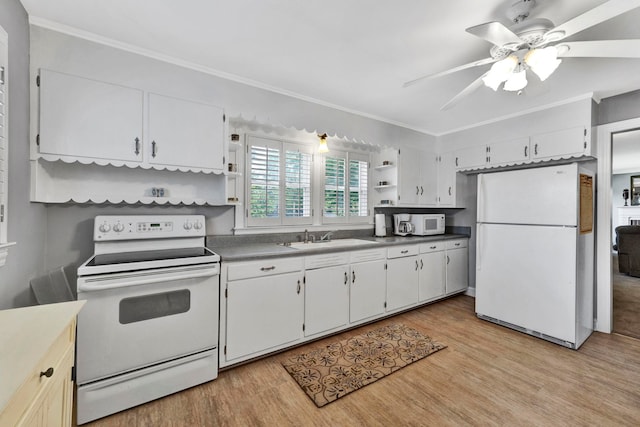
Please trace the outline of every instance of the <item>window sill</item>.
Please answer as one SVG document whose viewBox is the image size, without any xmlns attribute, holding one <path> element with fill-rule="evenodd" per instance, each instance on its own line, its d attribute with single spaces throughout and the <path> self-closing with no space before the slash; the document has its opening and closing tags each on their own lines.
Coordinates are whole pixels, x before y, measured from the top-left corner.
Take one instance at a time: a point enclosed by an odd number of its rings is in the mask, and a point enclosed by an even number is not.
<svg viewBox="0 0 640 427">
<path fill-rule="evenodd" d="M 367 223 L 347 224 L 304 225 L 296 226 L 285 226 L 263 227 L 258 226 L 242 228 L 234 228 L 234 235 L 266 234 L 305 232 L 305 230 L 312 232 L 333 231 L 337 229 L 342 230 L 353 230 L 372 229 L 373 224 L 368 222 Z"/>
<path fill-rule="evenodd" d="M 9 250 L 8 251 L 9 247 L 13 246 L 17 243 L 15 242 L 8 242 L 10 243 L 6 243 L 0 244 L 0 267 L 4 266 L 5 265 Z"/>
</svg>

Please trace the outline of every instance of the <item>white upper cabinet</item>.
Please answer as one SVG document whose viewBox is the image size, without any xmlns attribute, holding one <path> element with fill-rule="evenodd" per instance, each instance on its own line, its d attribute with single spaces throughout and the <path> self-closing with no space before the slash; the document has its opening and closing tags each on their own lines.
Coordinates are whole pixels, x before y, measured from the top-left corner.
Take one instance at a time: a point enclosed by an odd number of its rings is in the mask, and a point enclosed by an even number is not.
<svg viewBox="0 0 640 427">
<path fill-rule="evenodd" d="M 581 126 L 552 132 L 535 135 L 531 137 L 531 154 L 533 159 L 564 158 L 580 156 L 591 156 L 591 142 L 586 128 Z"/>
<path fill-rule="evenodd" d="M 593 159 L 596 155 L 595 145 L 591 141 L 590 130 L 584 126 L 570 128 L 504 141 L 468 147 L 456 151 L 455 166 L 458 171 L 467 171 L 506 166 L 513 166 L 543 161 L 585 157 Z"/>
<path fill-rule="evenodd" d="M 40 110 L 39 153 L 44 154 L 138 162 L 142 162 L 143 114 L 143 91 L 42 69 L 40 75 Z"/>
<path fill-rule="evenodd" d="M 438 200 L 437 205 L 445 207 L 458 207 L 456 201 L 456 173 L 454 163 L 454 157 L 453 153 L 442 153 L 438 158 L 437 178 Z"/>
<path fill-rule="evenodd" d="M 423 154 L 418 150 L 407 148 L 403 148 L 399 150 L 398 163 L 398 182 L 399 186 L 398 193 L 398 205 L 405 206 L 415 206 L 419 205 L 420 197 L 420 181 L 421 159 Z"/>
<path fill-rule="evenodd" d="M 505 141 L 491 144 L 488 148 L 488 163 L 492 166 L 506 165 L 515 163 L 520 164 L 526 162 L 531 158 L 529 144 L 529 137 Z"/>
<path fill-rule="evenodd" d="M 483 144 L 483 145 L 472 146 L 458 150 L 455 154 L 455 160 L 454 160 L 456 169 L 461 170 L 465 170 L 477 168 L 485 166 L 487 161 L 487 146 Z"/>
<path fill-rule="evenodd" d="M 149 93 L 149 137 L 151 149 L 149 163 L 182 167 L 193 167 L 223 171 L 223 143 L 224 139 L 223 116 L 223 110 L 215 106 Z"/>
<path fill-rule="evenodd" d="M 224 167 L 224 117 L 222 108 L 212 105 L 150 93 L 141 90 L 42 69 L 40 73 L 40 89 L 38 155 L 48 160 L 69 159 L 89 163 L 150 167 L 157 169 L 179 169 L 183 171 L 223 173 Z M 143 114 L 147 107 L 148 115 Z"/>
</svg>

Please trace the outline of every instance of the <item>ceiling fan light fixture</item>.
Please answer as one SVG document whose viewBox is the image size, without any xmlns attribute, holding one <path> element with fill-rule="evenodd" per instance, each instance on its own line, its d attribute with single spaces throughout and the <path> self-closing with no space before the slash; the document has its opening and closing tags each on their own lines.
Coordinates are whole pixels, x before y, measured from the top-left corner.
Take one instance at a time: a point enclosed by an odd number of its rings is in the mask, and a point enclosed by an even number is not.
<svg viewBox="0 0 640 427">
<path fill-rule="evenodd" d="M 540 79 L 542 81 L 546 80 L 558 67 L 562 61 L 557 58 L 558 51 L 555 46 L 550 46 L 542 49 L 532 49 L 525 55 L 524 60 L 525 62 Z"/>
<path fill-rule="evenodd" d="M 518 58 L 514 55 L 511 55 L 506 58 L 494 63 L 486 76 L 482 79 L 485 85 L 496 91 L 501 83 L 507 81 L 511 77 L 519 62 Z"/>
<path fill-rule="evenodd" d="M 516 92 L 521 90 L 527 86 L 526 70 L 522 69 L 523 70 L 517 72 L 513 72 L 509 78 L 505 82 L 503 89 L 507 91 L 514 91 Z"/>
</svg>

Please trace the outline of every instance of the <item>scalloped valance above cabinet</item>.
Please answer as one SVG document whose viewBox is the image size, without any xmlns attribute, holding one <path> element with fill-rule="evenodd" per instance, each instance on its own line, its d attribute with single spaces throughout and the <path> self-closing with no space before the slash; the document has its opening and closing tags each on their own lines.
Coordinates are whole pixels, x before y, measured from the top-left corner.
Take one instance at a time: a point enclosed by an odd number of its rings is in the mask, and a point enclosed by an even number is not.
<svg viewBox="0 0 640 427">
<path fill-rule="evenodd" d="M 39 77 L 39 126 L 32 157 L 32 201 L 52 203 L 70 202 L 119 203 L 225 204 L 226 172 L 225 116 L 222 108 L 212 105 L 48 70 L 41 69 Z M 134 179 L 130 182 L 120 179 L 123 175 Z M 91 188 L 80 184 L 90 182 Z"/>
</svg>

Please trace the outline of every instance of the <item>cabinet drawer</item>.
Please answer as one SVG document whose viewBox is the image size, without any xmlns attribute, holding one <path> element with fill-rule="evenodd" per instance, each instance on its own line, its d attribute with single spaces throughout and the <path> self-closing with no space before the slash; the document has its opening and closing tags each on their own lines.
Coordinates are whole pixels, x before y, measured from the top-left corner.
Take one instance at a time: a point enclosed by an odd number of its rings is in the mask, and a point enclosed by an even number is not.
<svg viewBox="0 0 640 427">
<path fill-rule="evenodd" d="M 427 253 L 441 251 L 445 250 L 446 244 L 442 241 L 438 241 L 436 242 L 432 242 L 420 244 L 420 253 Z"/>
<path fill-rule="evenodd" d="M 313 269 L 334 266 L 342 265 L 348 263 L 349 259 L 347 255 L 348 253 L 343 252 L 341 253 L 321 254 L 317 255 L 307 256 L 305 259 L 305 269 Z"/>
<path fill-rule="evenodd" d="M 75 327 L 75 320 L 69 326 L 65 328 L 58 338 L 54 341 L 52 345 L 19 389 L 14 395 L 2 414 L 0 414 L 0 425 L 16 425 L 19 418 L 26 419 L 30 417 L 26 413 L 27 409 L 49 389 L 52 383 L 56 382 L 61 375 L 70 379 L 71 371 L 67 370 L 67 366 L 61 363 L 65 355 L 69 353 L 73 354 Z M 54 369 L 50 377 L 41 374 L 50 368 Z"/>
<path fill-rule="evenodd" d="M 303 258 L 280 258 L 278 259 L 268 259 L 256 261 L 232 263 L 227 266 L 227 279 L 229 281 L 249 278 L 260 277 L 290 272 L 301 271 L 303 268 Z"/>
<path fill-rule="evenodd" d="M 446 249 L 453 249 L 464 248 L 468 247 L 468 240 L 466 239 L 457 239 L 459 240 L 454 240 L 446 241 Z"/>
<path fill-rule="evenodd" d="M 419 245 L 411 245 L 409 246 L 401 246 L 388 248 L 387 257 L 391 259 L 396 258 L 410 256 L 419 254 Z"/>
<path fill-rule="evenodd" d="M 351 257 L 350 261 L 353 263 L 371 261 L 380 259 L 384 259 L 386 256 L 386 248 L 381 248 L 379 249 L 359 250 L 351 253 Z"/>
</svg>

